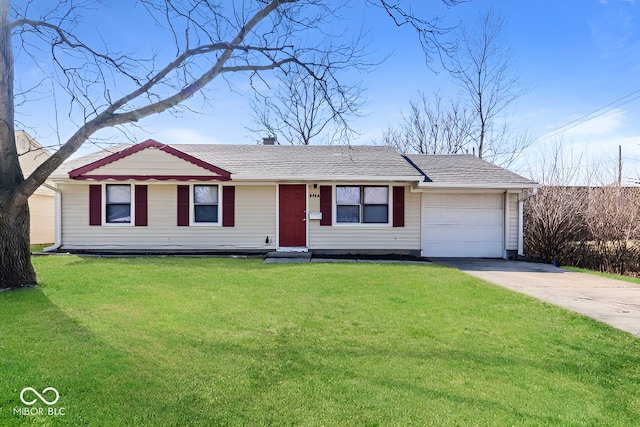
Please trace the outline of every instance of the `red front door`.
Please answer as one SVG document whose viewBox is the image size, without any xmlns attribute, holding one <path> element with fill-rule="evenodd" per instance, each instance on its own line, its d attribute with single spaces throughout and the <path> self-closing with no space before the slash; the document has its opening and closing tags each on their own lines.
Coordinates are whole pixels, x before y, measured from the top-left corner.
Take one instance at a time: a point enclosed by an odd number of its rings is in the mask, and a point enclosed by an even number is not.
<svg viewBox="0 0 640 427">
<path fill-rule="evenodd" d="M 306 185 L 287 185 L 279 185 L 279 247 L 302 247 L 306 246 Z"/>
</svg>

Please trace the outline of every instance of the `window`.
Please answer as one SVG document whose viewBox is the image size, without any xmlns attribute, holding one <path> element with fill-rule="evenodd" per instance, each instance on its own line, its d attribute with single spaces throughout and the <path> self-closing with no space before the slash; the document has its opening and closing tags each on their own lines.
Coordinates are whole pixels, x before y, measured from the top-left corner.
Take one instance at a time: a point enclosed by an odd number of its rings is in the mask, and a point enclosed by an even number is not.
<svg viewBox="0 0 640 427">
<path fill-rule="evenodd" d="M 336 219 L 338 223 L 388 223 L 388 209 L 389 191 L 387 186 L 338 186 L 336 189 Z"/>
<path fill-rule="evenodd" d="M 106 194 L 105 213 L 106 223 L 123 224 L 131 224 L 131 185 L 122 185 L 106 184 Z"/>
<path fill-rule="evenodd" d="M 217 223 L 218 221 L 218 185 L 193 185 L 193 218 L 195 223 Z"/>
</svg>

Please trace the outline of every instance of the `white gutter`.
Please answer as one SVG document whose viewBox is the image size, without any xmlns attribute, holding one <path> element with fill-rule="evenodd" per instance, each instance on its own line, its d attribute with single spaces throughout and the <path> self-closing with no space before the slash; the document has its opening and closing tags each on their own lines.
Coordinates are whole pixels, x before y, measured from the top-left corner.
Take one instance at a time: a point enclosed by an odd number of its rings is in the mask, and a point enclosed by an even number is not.
<svg viewBox="0 0 640 427">
<path fill-rule="evenodd" d="M 57 250 L 61 246 L 62 242 L 62 224 L 61 222 L 62 218 L 61 201 L 62 195 L 61 191 L 57 188 L 45 183 L 41 185 L 55 192 L 55 237 L 54 244 L 50 246 L 43 249 L 43 252 L 51 252 Z"/>
<path fill-rule="evenodd" d="M 531 187 L 532 189 L 532 193 L 523 198 L 519 198 L 519 202 L 523 202 L 537 195 L 538 191 L 539 185 L 535 187 Z"/>
<path fill-rule="evenodd" d="M 265 177 L 237 174 L 234 175 L 229 183 L 249 181 L 247 182 L 272 182 L 276 183 L 289 182 L 305 182 L 309 183 L 330 182 L 342 181 L 351 182 L 418 182 L 423 177 L 417 176 L 371 176 L 349 175 L 339 175 L 305 176 L 279 176 Z"/>
<path fill-rule="evenodd" d="M 308 183 L 333 182 L 341 181 L 350 182 L 400 182 L 417 183 L 424 177 L 414 175 L 402 176 L 377 176 L 355 175 L 333 175 L 311 176 L 306 175 L 294 176 L 272 176 L 268 177 L 238 174 L 234 174 L 230 181 L 218 181 L 219 183 L 230 185 L 238 183 L 274 183 L 293 182 Z M 65 178 L 57 178 L 51 181 L 58 183 L 71 184 L 85 184 L 95 182 L 93 179 L 81 180 L 76 180 Z M 177 180 L 158 180 L 151 179 L 143 180 L 157 184 L 176 184 Z M 189 180 L 189 182 L 198 182 L 195 180 Z M 141 180 L 132 180 L 136 182 Z"/>
<path fill-rule="evenodd" d="M 540 184 L 532 183 L 463 183 L 455 182 L 457 183 L 436 182 L 421 182 L 417 185 L 419 189 L 437 188 L 466 189 L 501 189 L 499 190 L 516 189 L 521 190 L 524 188 L 533 188 L 535 192 Z"/>
</svg>

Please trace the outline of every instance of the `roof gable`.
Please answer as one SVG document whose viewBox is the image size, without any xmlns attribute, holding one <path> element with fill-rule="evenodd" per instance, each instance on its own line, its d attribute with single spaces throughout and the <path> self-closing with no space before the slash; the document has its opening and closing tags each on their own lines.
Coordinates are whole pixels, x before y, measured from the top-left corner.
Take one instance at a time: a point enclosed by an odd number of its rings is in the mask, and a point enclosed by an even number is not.
<svg viewBox="0 0 640 427">
<path fill-rule="evenodd" d="M 43 147 L 34 139 L 24 131 L 18 129 L 15 133 L 16 145 L 19 157 L 19 161 L 24 177 L 28 176 L 47 159 L 51 156 L 51 153 Z"/>
<path fill-rule="evenodd" d="M 150 139 L 142 143 L 132 146 L 70 171 L 68 174 L 71 179 L 80 180 L 92 179 L 99 180 L 109 179 L 120 180 L 170 180 L 227 181 L 231 179 L 231 173 L 227 171 L 168 145 Z M 159 169 L 163 173 L 158 173 Z"/>
</svg>

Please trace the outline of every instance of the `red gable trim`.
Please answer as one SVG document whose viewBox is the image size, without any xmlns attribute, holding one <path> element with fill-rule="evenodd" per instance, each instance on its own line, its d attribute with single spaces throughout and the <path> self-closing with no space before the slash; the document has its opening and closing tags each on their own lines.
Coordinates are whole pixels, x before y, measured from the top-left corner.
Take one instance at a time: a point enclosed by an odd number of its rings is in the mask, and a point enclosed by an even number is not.
<svg viewBox="0 0 640 427">
<path fill-rule="evenodd" d="M 219 175 L 218 177 L 208 177 L 208 180 L 214 180 L 227 181 L 231 179 L 231 174 L 227 171 L 203 161 L 176 149 L 168 145 L 150 139 L 139 144 L 133 146 L 81 167 L 68 172 L 71 179 L 106 179 L 105 176 L 83 176 L 84 174 L 148 148 L 156 148 L 181 159 Z M 176 179 L 178 178 L 163 176 L 149 176 L 145 179 Z M 109 177 L 117 180 L 134 179 L 130 177 L 114 176 Z"/>
<path fill-rule="evenodd" d="M 230 181 L 231 177 L 215 176 L 191 175 L 82 175 L 72 178 L 76 180 L 94 180 L 98 181 L 109 180 L 121 181 L 130 180 L 142 181 L 149 180 L 156 180 L 165 181 L 169 180 L 182 181 Z"/>
</svg>

